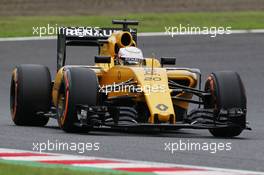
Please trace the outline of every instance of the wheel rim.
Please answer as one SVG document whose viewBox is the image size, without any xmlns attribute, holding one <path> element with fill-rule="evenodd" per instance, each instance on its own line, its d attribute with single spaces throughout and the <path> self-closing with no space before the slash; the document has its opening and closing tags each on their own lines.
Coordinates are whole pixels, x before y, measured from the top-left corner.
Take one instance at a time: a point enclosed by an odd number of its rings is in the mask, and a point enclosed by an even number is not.
<svg viewBox="0 0 264 175">
<path fill-rule="evenodd" d="M 207 80 L 207 82 L 205 86 L 205 91 L 210 92 L 211 94 L 211 98 L 207 100 L 209 101 L 206 102 L 206 108 L 212 108 L 216 110 L 218 109 L 217 100 L 216 93 L 216 89 L 214 79 L 212 76 L 213 75 L 210 75 Z"/>
<path fill-rule="evenodd" d="M 12 75 L 11 85 L 10 94 L 10 106 L 12 119 L 14 120 L 15 118 L 16 113 L 17 109 L 17 92 L 18 86 L 17 81 L 16 70 L 15 70 Z"/>
<path fill-rule="evenodd" d="M 62 116 L 63 116 L 65 108 L 65 95 L 61 93 L 60 95 L 59 93 L 58 102 L 57 109 L 57 113 L 60 119 Z"/>
<path fill-rule="evenodd" d="M 67 116 L 68 110 L 69 91 L 69 85 L 68 80 L 66 74 L 64 77 L 65 81 L 65 83 L 62 83 L 59 91 L 57 107 L 57 114 L 59 122 L 58 122 L 60 126 L 63 126 L 65 122 Z"/>
</svg>

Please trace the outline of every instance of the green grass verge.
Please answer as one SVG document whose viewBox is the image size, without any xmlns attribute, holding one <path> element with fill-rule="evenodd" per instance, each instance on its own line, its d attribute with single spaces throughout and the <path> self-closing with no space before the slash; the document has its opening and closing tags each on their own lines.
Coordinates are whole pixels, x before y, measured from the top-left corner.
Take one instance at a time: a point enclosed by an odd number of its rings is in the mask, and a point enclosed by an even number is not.
<svg viewBox="0 0 264 175">
<path fill-rule="evenodd" d="M 184 26 L 205 27 L 212 27 L 210 26 L 219 27 L 221 26 L 226 27 L 230 26 L 234 29 L 259 29 L 264 28 L 264 11 L 257 11 L 255 12 L 195 12 L 185 13 L 187 12 L 179 13 L 143 13 L 131 14 L 120 16 L 75 16 L 20 16 L 0 17 L 0 37 L 32 36 L 33 31 L 32 26 L 38 27 L 45 26 L 49 24 L 53 26 L 100 26 L 111 26 L 111 19 L 136 19 L 140 21 L 139 32 L 165 32 L 164 26 L 179 26 L 180 23 Z"/>
<path fill-rule="evenodd" d="M 93 175 L 135 175 L 138 173 L 125 173 L 121 171 L 117 171 L 108 169 L 90 168 L 84 167 L 69 166 L 63 165 L 53 165 L 45 164 L 34 162 L 22 161 L 18 161 L 0 160 L 0 174 L 9 175 L 18 175 L 22 174 L 29 175 L 77 175 L 88 175 L 86 174 Z M 152 175 L 149 173 L 142 173 L 148 175 Z"/>
</svg>

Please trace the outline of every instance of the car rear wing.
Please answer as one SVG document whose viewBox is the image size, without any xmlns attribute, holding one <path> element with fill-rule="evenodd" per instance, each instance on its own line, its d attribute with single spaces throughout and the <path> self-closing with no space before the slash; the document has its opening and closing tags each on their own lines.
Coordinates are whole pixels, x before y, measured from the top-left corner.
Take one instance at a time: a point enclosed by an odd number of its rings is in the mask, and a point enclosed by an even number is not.
<svg viewBox="0 0 264 175">
<path fill-rule="evenodd" d="M 112 23 L 115 24 L 121 24 L 124 26 L 121 28 L 110 28 L 88 27 L 60 27 L 58 32 L 57 41 L 57 71 L 62 67 L 65 65 L 66 55 L 66 46 L 95 46 L 99 47 L 99 46 L 104 43 L 108 41 L 107 40 L 112 34 L 113 33 L 117 31 L 126 31 L 130 32 L 135 42 L 137 41 L 137 29 L 133 28 L 128 28 L 128 25 L 138 25 L 138 21 L 117 20 L 113 20 Z"/>
</svg>

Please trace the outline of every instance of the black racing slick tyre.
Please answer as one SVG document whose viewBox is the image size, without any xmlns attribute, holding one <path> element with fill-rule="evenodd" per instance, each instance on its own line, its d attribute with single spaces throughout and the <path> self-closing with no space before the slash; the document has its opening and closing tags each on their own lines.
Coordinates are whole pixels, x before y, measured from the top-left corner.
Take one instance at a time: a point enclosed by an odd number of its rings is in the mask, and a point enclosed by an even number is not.
<svg viewBox="0 0 264 175">
<path fill-rule="evenodd" d="M 42 115 L 50 110 L 51 106 L 51 78 L 49 70 L 46 66 L 38 65 L 19 65 L 13 70 L 11 82 L 10 93 L 10 106 L 11 114 L 13 122 L 17 125 L 26 126 L 44 126 L 49 122 L 49 118 Z"/>
<path fill-rule="evenodd" d="M 241 116 L 237 118 L 231 120 L 231 118 L 229 117 L 233 125 L 231 127 L 211 129 L 209 130 L 212 135 L 216 137 L 234 137 L 240 135 L 240 134 L 246 126 L 246 118 L 247 100 L 244 86 L 242 80 L 237 72 L 227 71 L 222 71 L 218 72 L 215 72 L 210 75 L 207 80 L 205 84 L 205 91 L 211 91 L 211 97 L 207 100 L 205 104 L 205 108 L 212 108 L 216 110 L 216 113 L 219 113 L 221 109 L 227 110 L 235 108 L 242 109 L 244 113 L 242 117 Z"/>
<path fill-rule="evenodd" d="M 97 103 L 98 86 L 98 82 L 97 77 L 94 71 L 88 68 L 80 67 L 66 67 L 63 74 L 63 78 L 61 84 L 58 95 L 57 114 L 58 122 L 59 126 L 66 132 L 79 132 L 84 133 L 90 131 L 90 127 L 81 127 L 77 124 L 81 122 L 78 120 L 77 111 L 77 105 L 86 105 L 95 106 Z"/>
</svg>

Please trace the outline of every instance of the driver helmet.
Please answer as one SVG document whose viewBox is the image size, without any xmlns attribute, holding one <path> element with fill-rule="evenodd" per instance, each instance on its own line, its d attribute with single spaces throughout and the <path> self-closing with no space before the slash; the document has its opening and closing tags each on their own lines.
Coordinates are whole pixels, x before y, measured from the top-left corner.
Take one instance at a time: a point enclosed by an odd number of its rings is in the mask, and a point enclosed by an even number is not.
<svg viewBox="0 0 264 175">
<path fill-rule="evenodd" d="M 130 46 L 128 47 L 120 48 L 118 54 L 118 60 L 120 64 L 125 65 L 138 65 L 142 63 L 144 59 L 143 56 L 141 49 L 140 49 L 136 47 Z"/>
</svg>

